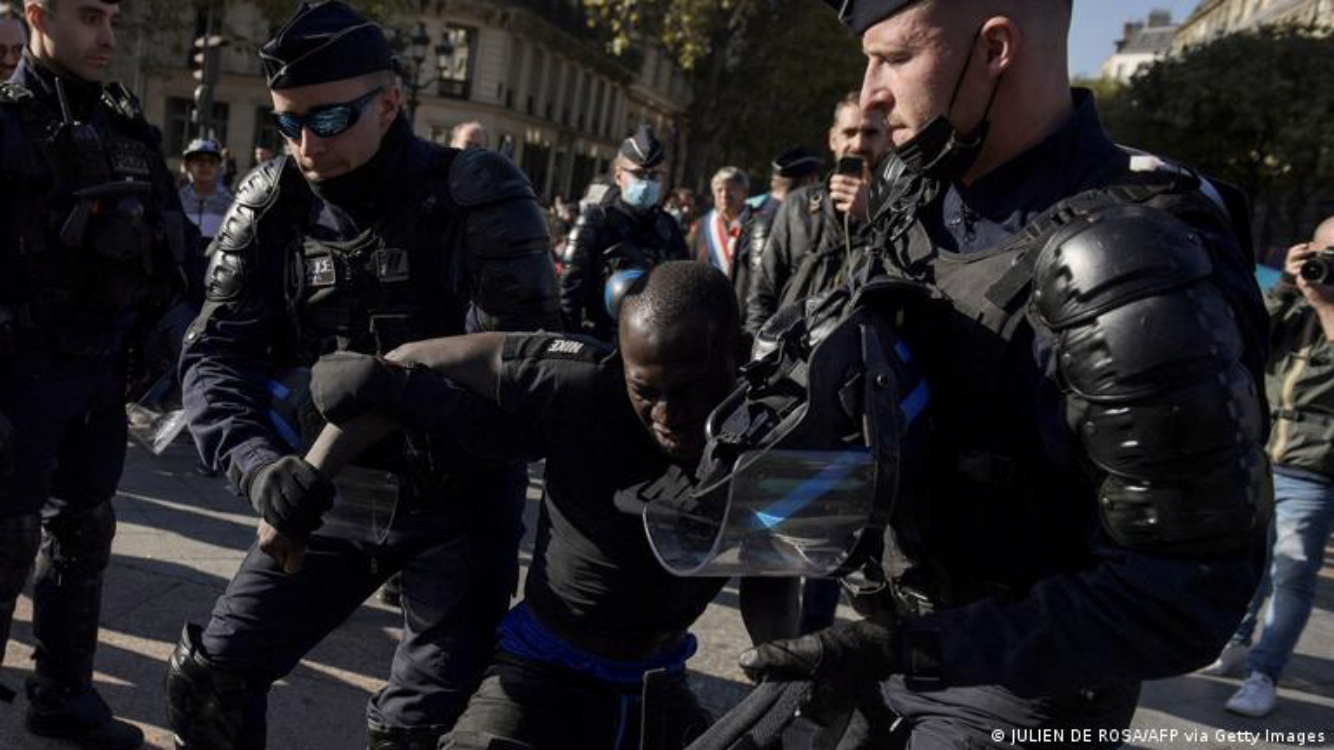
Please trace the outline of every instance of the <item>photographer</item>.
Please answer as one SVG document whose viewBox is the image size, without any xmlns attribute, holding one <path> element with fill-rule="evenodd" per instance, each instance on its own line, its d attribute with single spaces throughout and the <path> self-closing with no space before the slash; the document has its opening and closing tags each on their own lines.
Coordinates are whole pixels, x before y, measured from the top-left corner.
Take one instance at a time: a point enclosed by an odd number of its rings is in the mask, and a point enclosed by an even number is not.
<svg viewBox="0 0 1334 750">
<path fill-rule="evenodd" d="M 1334 285 L 1334 216 L 1319 224 L 1312 241 L 1289 249 L 1282 281 L 1267 295 L 1272 356 L 1265 378 L 1274 424 L 1267 450 L 1274 466 L 1275 513 L 1270 536 L 1270 565 L 1243 621 L 1208 673 L 1226 675 L 1245 664 L 1247 679 L 1226 704 L 1227 711 L 1255 718 L 1266 716 L 1276 705 L 1276 685 L 1310 615 L 1318 574 L 1322 566 L 1327 538 L 1334 527 L 1334 387 Z M 1249 645 L 1262 608 L 1272 590 L 1270 605 L 1265 609 L 1263 635 L 1253 649 Z"/>
<path fill-rule="evenodd" d="M 868 177 L 875 164 L 887 153 L 889 144 L 884 118 L 880 113 L 862 113 L 855 91 L 837 103 L 829 136 L 829 146 L 838 167 L 827 183 L 793 191 L 779 210 L 761 257 L 751 259 L 758 269 L 752 282 L 745 314 L 745 329 L 753 334 L 778 310 L 796 301 L 831 288 L 845 264 L 849 251 L 859 252 L 864 243 L 856 237 L 856 230 L 866 221 Z M 845 219 L 852 230 L 850 243 L 845 230 Z"/>
</svg>

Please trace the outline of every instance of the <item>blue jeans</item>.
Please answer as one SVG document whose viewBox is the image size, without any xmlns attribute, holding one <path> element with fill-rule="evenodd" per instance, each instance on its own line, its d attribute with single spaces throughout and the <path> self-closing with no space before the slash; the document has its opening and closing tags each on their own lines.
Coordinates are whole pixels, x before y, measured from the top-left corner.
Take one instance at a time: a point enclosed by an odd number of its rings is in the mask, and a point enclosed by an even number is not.
<svg viewBox="0 0 1334 750">
<path fill-rule="evenodd" d="M 1311 612 L 1319 572 L 1323 564 L 1326 541 L 1334 525 L 1334 481 L 1312 473 L 1276 467 L 1274 478 L 1275 511 L 1270 533 L 1269 564 L 1247 612 L 1233 637 L 1233 642 L 1250 643 L 1263 609 L 1264 628 L 1260 640 L 1250 652 L 1247 666 L 1249 672 L 1262 672 L 1277 682 L 1305 626 Z M 1268 597 L 1269 607 L 1263 607 Z"/>
</svg>

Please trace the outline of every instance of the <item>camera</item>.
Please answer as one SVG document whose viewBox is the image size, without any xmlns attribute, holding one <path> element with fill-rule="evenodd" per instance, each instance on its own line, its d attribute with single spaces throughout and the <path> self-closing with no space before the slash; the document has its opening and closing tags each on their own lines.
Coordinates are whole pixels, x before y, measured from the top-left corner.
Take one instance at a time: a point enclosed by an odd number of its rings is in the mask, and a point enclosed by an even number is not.
<svg viewBox="0 0 1334 750">
<path fill-rule="evenodd" d="M 1315 285 L 1327 285 L 1334 284 L 1334 247 L 1329 247 L 1315 252 L 1302 263 L 1299 272 L 1300 276 L 1309 283 Z"/>
<path fill-rule="evenodd" d="M 861 177 L 863 174 L 865 161 L 861 156 L 853 155 L 849 155 L 840 158 L 837 163 L 836 170 L 836 174 L 855 177 Z"/>
</svg>

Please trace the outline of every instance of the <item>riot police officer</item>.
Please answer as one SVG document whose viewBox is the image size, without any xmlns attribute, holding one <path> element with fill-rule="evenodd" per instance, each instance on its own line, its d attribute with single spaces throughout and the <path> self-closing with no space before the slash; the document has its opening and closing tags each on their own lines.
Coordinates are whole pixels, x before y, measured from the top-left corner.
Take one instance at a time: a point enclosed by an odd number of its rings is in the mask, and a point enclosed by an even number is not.
<svg viewBox="0 0 1334 750">
<path fill-rule="evenodd" d="M 613 175 L 617 190 L 607 191 L 603 200 L 584 205 L 566 247 L 561 278 L 561 305 L 567 330 L 591 335 L 603 341 L 611 341 L 615 333 L 615 323 L 607 295 L 608 282 L 619 273 L 638 275 L 665 261 L 687 259 L 688 252 L 680 226 L 659 207 L 664 196 L 662 166 L 666 157 L 664 148 L 647 126 L 642 126 L 630 137 L 625 139 L 614 162 Z"/>
<path fill-rule="evenodd" d="M 140 730 L 116 719 L 91 684 L 103 579 L 110 557 L 116 519 L 111 504 L 122 471 L 126 441 L 125 397 L 128 351 L 140 331 L 183 287 L 179 263 L 187 241 L 185 221 L 171 176 L 161 158 L 159 133 L 145 121 L 135 98 L 118 83 L 103 83 L 114 48 L 117 2 L 27 3 L 32 42 L 11 81 L 0 85 L 0 156 L 5 176 L 0 203 L 0 414 L 14 426 L 11 470 L 0 479 L 0 650 L 6 642 L 17 598 L 37 557 L 33 594 L 36 669 L 28 684 L 27 728 L 36 734 L 66 737 L 88 748 L 136 748 L 143 742 Z"/>
<path fill-rule="evenodd" d="M 545 223 L 528 181 L 507 159 L 488 151 L 446 149 L 414 136 L 402 108 L 402 92 L 383 30 L 343 2 L 304 3 L 261 52 L 279 128 L 292 154 L 267 162 L 245 178 L 214 242 L 204 309 L 187 334 L 181 365 L 189 425 L 204 459 L 224 472 L 270 527 L 308 544 L 312 553 L 298 572 L 252 549 L 203 628 L 188 624 L 169 665 L 166 686 L 170 725 L 182 749 L 265 747 L 265 700 L 270 687 L 395 572 L 403 572 L 405 630 L 386 686 L 368 704 L 369 745 L 377 750 L 431 747 L 462 711 L 489 656 L 495 627 L 517 582 L 517 548 L 526 477 L 522 464 L 465 462 L 425 434 L 398 434 L 378 450 L 369 494 L 335 487 L 299 457 L 299 436 L 268 417 L 274 402 L 291 403 L 300 377 L 289 372 L 337 349 L 381 355 L 408 341 L 475 330 L 558 329 L 559 309 Z M 327 524 L 291 501 L 296 487 L 306 487 Z"/>
<path fill-rule="evenodd" d="M 1141 681 L 1181 674 L 1210 662 L 1242 615 L 1258 577 L 1269 502 L 1264 395 L 1257 387 L 1265 358 L 1263 306 L 1251 272 L 1245 216 L 1231 191 L 1176 165 L 1117 147 L 1103 133 L 1089 92 L 1069 89 L 1064 65 L 1071 4 L 1039 0 L 972 0 L 963 4 L 896 0 L 832 1 L 862 39 L 868 62 L 861 105 L 887 114 L 895 151 L 872 196 L 878 272 L 926 293 L 902 332 L 932 386 L 934 411 L 922 493 L 898 497 L 878 566 L 880 595 L 860 602 L 881 605 L 868 620 L 756 649 L 743 656 L 742 667 L 762 678 L 806 678 L 827 689 L 811 710 L 831 709 L 830 694 L 873 696 L 899 717 L 907 748 L 1004 747 L 1036 741 L 1044 727 L 1123 730 L 1131 723 Z M 884 705 L 865 705 L 842 747 L 887 747 Z M 1093 744 L 1117 747 L 1116 734 L 1102 732 Z"/>
</svg>

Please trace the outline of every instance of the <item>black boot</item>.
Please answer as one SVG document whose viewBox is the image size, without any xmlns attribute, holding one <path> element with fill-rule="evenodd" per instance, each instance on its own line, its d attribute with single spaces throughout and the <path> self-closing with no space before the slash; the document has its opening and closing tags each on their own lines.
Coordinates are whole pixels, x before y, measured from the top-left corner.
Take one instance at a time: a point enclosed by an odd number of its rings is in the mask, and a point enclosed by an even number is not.
<svg viewBox="0 0 1334 750">
<path fill-rule="evenodd" d="M 446 726 L 430 726 L 409 728 L 403 727 L 392 727 L 373 720 L 368 720 L 368 750 L 437 750 L 440 739 L 446 732 Z"/>
<path fill-rule="evenodd" d="M 379 591 L 379 598 L 382 603 L 397 608 L 401 608 L 401 603 L 402 581 L 401 574 L 395 574 L 384 583 Z"/>
<path fill-rule="evenodd" d="M 31 677 L 27 682 L 28 709 L 25 722 L 26 728 L 35 735 L 67 739 L 88 750 L 136 750 L 142 746 L 144 737 L 141 729 L 113 717 L 109 708 L 98 693 L 91 688 L 73 690 L 38 677 Z"/>
</svg>

